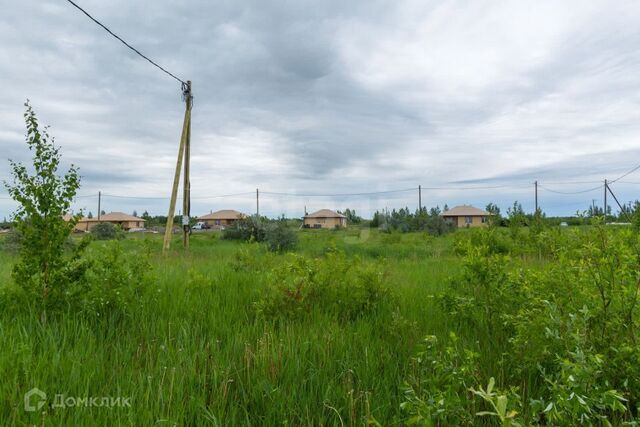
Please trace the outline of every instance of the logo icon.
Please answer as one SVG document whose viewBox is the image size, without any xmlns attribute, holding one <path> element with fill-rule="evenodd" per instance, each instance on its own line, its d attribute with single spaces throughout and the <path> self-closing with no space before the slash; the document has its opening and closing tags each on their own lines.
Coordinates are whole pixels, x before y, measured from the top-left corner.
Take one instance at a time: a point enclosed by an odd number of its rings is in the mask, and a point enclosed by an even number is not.
<svg viewBox="0 0 640 427">
<path fill-rule="evenodd" d="M 24 395 L 24 407 L 25 411 L 29 412 L 33 412 L 39 410 L 44 406 L 46 399 L 46 393 L 34 387 L 30 390 Z"/>
</svg>

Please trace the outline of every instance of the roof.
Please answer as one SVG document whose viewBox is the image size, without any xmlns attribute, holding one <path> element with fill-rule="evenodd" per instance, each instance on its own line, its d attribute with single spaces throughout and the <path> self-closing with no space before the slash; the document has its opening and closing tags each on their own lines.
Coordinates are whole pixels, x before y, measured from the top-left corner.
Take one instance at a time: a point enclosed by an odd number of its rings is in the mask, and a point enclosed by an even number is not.
<svg viewBox="0 0 640 427">
<path fill-rule="evenodd" d="M 145 220 L 122 212 L 111 212 L 111 213 L 100 215 L 100 220 L 96 215 L 92 218 L 82 218 L 79 222 L 98 222 L 99 220 L 102 222 L 145 222 Z"/>
<path fill-rule="evenodd" d="M 460 205 L 462 206 L 457 206 L 446 211 L 442 213 L 442 216 L 490 216 L 490 213 L 478 208 L 474 207 L 470 205 Z"/>
<path fill-rule="evenodd" d="M 231 219 L 239 219 L 245 216 L 241 212 L 234 210 L 220 210 L 215 212 L 211 213 L 198 217 L 198 219 L 203 220 L 213 220 L 222 219 L 226 220 Z"/>
<path fill-rule="evenodd" d="M 311 214 L 305 215 L 304 219 L 305 218 L 345 218 L 347 217 L 343 215 L 328 209 L 321 209 Z"/>
<path fill-rule="evenodd" d="M 110 212 L 110 213 L 103 215 L 100 216 L 101 221 L 145 221 L 144 219 L 136 217 L 137 216 L 130 215 L 120 212 Z"/>
</svg>

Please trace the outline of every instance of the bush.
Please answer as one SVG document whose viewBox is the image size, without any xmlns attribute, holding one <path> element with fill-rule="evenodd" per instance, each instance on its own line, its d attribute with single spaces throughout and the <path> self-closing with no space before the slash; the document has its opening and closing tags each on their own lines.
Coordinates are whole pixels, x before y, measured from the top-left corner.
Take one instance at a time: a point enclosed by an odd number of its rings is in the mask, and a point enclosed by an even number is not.
<svg viewBox="0 0 640 427">
<path fill-rule="evenodd" d="M 105 222 L 96 224 L 92 227 L 90 231 L 92 236 L 98 240 L 111 240 L 118 239 L 119 235 L 117 227 L 111 223 Z"/>
<path fill-rule="evenodd" d="M 291 250 L 297 246 L 298 240 L 297 233 L 289 227 L 288 227 L 284 221 L 278 221 L 275 223 L 270 224 L 266 227 L 265 236 L 265 241 L 269 250 L 275 252 L 283 252 Z"/>
<path fill-rule="evenodd" d="M 22 235 L 19 231 L 15 230 L 11 230 L 5 234 L 4 238 L 2 241 L 2 249 L 10 253 L 19 253 L 20 249 L 23 239 Z"/>
<path fill-rule="evenodd" d="M 452 377 L 453 384 L 435 384 L 435 390 L 455 390 L 454 396 L 445 400 L 446 405 L 454 401 L 454 407 L 439 407 L 442 397 L 426 386 L 440 375 L 428 370 L 411 379 L 405 405 L 413 417 L 431 417 L 432 422 L 479 424 L 473 417 L 478 408 L 455 398 L 465 391 L 454 384 L 464 383 L 489 411 L 484 414 L 498 419 L 502 425 L 633 425 L 640 403 L 640 368 L 637 361 L 640 356 L 637 332 L 640 325 L 639 292 L 640 262 L 638 256 L 640 240 L 632 229 L 611 229 L 601 225 L 585 230 L 573 230 L 563 233 L 541 231 L 539 235 L 547 249 L 545 263 L 538 269 L 523 269 L 517 258 L 504 253 L 495 230 L 479 230 L 464 241 L 464 270 L 438 298 L 441 308 L 457 320 L 461 331 L 474 337 L 488 337 L 487 342 L 477 342 L 480 354 L 500 355 L 499 363 L 486 360 L 467 370 L 473 372 L 484 366 L 493 366 L 504 391 L 493 393 L 483 389 L 470 389 L 469 383 L 486 384 L 494 372 L 480 372 L 460 378 Z M 458 366 L 463 361 L 468 348 L 457 348 L 452 364 Z"/>
<path fill-rule="evenodd" d="M 343 253 L 334 249 L 328 252 L 325 257 L 316 259 L 291 254 L 285 263 L 272 270 L 269 276 L 267 291 L 261 300 L 256 303 L 257 311 L 264 316 L 277 318 L 282 317 L 287 318 L 304 317 L 315 311 L 320 311 L 344 321 L 351 321 L 373 312 L 390 308 L 390 291 L 384 282 L 384 273 L 375 267 L 364 265 L 359 258 L 348 260 Z"/>
<path fill-rule="evenodd" d="M 233 240 L 238 240 L 262 242 L 265 237 L 265 220 L 250 216 L 237 221 L 230 227 L 224 229 L 222 235 L 222 239 Z"/>
<path fill-rule="evenodd" d="M 138 303 L 141 292 L 151 281 L 151 270 L 148 253 L 124 254 L 118 242 L 105 247 L 100 251 L 95 253 L 89 260 L 89 265 L 83 278 L 83 282 L 78 301 L 79 309 L 88 315 L 100 318 L 124 317 L 130 315 L 132 310 Z"/>
</svg>

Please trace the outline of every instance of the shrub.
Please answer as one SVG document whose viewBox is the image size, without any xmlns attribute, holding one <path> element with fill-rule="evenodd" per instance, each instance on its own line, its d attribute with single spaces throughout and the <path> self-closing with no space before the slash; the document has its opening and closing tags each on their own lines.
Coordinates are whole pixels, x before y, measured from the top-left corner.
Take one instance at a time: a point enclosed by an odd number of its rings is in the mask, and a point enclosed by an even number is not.
<svg viewBox="0 0 640 427">
<path fill-rule="evenodd" d="M 19 253 L 20 249 L 23 239 L 22 235 L 19 231 L 15 230 L 11 230 L 5 234 L 4 238 L 2 241 L 2 248 L 6 251 L 12 253 Z"/>
<path fill-rule="evenodd" d="M 470 388 L 479 382 L 479 376 L 477 362 L 478 354 L 474 352 L 463 348 L 455 334 L 451 333 L 448 344 L 441 342 L 434 336 L 425 337 L 423 348 L 413 359 L 413 368 L 403 387 L 404 400 L 400 407 L 407 414 L 407 425 L 449 425 L 453 426 L 466 425 L 474 425 L 475 400 Z"/>
<path fill-rule="evenodd" d="M 295 248 L 298 242 L 297 233 L 289 227 L 288 227 L 284 221 L 278 221 L 275 223 L 270 224 L 266 227 L 265 236 L 265 241 L 269 250 L 275 252 L 283 252 L 291 250 Z"/>
<path fill-rule="evenodd" d="M 97 239 L 95 240 L 112 240 L 116 238 L 116 229 L 115 225 L 114 225 L 109 222 L 105 222 L 98 224 L 94 225 L 91 229 L 91 235 Z"/>
<path fill-rule="evenodd" d="M 434 236 L 438 236 L 446 234 L 452 232 L 455 228 L 452 222 L 446 221 L 442 216 L 438 215 L 430 215 L 425 222 L 424 226 L 424 230 L 429 234 Z"/>
<path fill-rule="evenodd" d="M 118 231 L 116 226 L 111 223 L 106 222 L 102 223 L 96 224 L 91 228 L 91 235 L 98 240 L 113 240 L 118 238 Z"/>
<path fill-rule="evenodd" d="M 291 254 L 283 264 L 273 269 L 268 278 L 267 292 L 256 304 L 257 310 L 261 315 L 274 318 L 283 317 L 287 318 L 304 317 L 315 311 L 323 312 L 344 321 L 354 320 L 369 313 L 376 312 L 390 307 L 390 291 L 384 282 L 384 273 L 377 268 L 363 264 L 359 258 L 348 260 L 343 253 L 334 249 L 328 252 L 323 258 L 313 259 L 303 256 Z"/>
<path fill-rule="evenodd" d="M 222 239 L 233 240 L 238 240 L 262 242 L 265 237 L 265 220 L 253 216 L 247 217 L 237 221 L 230 227 L 224 229 L 222 235 Z"/>
<path fill-rule="evenodd" d="M 151 279 L 151 271 L 148 253 L 125 254 L 118 243 L 108 245 L 101 250 L 93 254 L 89 261 L 89 266 L 86 271 L 78 301 L 81 311 L 91 316 L 99 318 L 110 318 L 130 315 L 133 307 L 139 304 L 140 294 Z"/>
<path fill-rule="evenodd" d="M 482 354 L 499 354 L 500 381 L 507 391 L 495 395 L 484 389 L 472 390 L 489 408 L 485 415 L 498 419 L 502 425 L 612 425 L 633 424 L 640 402 L 640 368 L 637 362 L 640 352 L 637 334 L 640 318 L 638 309 L 640 274 L 639 237 L 632 229 L 609 229 L 602 225 L 586 230 L 573 230 L 563 233 L 541 231 L 539 237 L 549 249 L 545 265 L 535 269 L 522 269 L 517 258 L 497 252 L 495 245 L 495 230 L 479 230 L 463 241 L 464 270 L 438 298 L 441 307 L 459 322 L 460 329 L 471 336 L 491 337 L 486 343 L 478 342 Z M 434 413 L 438 408 L 427 388 L 414 386 L 404 405 L 415 409 L 412 414 Z M 474 409 L 463 403 L 456 403 L 454 408 L 442 409 L 453 415 L 467 410 L 467 416 L 474 416 Z M 429 384 L 434 372 L 422 372 L 419 380 Z M 493 372 L 484 372 L 476 384 L 485 384 Z M 463 358 L 467 348 L 457 348 L 458 359 Z M 455 386 L 444 384 L 444 390 Z M 462 418 L 456 418 L 454 424 L 460 423 Z M 452 378 L 457 384 L 462 379 Z"/>
</svg>

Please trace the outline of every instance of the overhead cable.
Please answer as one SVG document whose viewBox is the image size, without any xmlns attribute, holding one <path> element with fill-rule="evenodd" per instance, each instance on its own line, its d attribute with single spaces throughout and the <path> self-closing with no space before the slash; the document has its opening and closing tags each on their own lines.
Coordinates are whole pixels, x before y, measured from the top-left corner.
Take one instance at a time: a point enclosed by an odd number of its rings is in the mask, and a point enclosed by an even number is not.
<svg viewBox="0 0 640 427">
<path fill-rule="evenodd" d="M 71 4 L 79 10 L 84 14 L 90 19 L 122 43 L 141 57 L 162 71 L 182 84 L 183 87 L 186 86 L 186 82 L 167 70 L 145 55 L 124 40 L 113 32 L 107 27 L 96 19 L 85 10 L 73 1 L 71 0 L 66 0 Z"/>
</svg>

